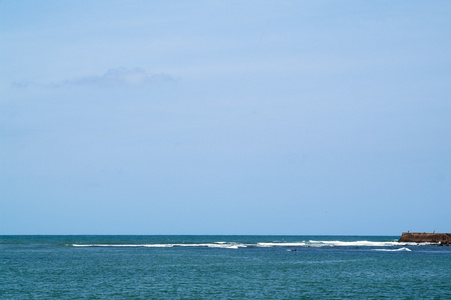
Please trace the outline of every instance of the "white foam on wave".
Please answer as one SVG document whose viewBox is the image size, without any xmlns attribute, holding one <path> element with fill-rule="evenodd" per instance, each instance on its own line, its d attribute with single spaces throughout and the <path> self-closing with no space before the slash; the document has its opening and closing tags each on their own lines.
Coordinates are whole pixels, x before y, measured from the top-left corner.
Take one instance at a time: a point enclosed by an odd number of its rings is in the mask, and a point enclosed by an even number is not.
<svg viewBox="0 0 451 300">
<path fill-rule="evenodd" d="M 233 243 L 227 243 L 223 242 L 225 243 L 212 243 L 192 244 L 175 244 L 175 246 L 186 247 L 200 247 L 217 248 L 221 248 L 234 249 L 243 248 L 247 247 L 247 246 L 243 244 Z"/>
<path fill-rule="evenodd" d="M 229 243 L 205 243 L 201 244 L 72 244 L 72 246 L 77 247 L 150 247 L 155 248 L 176 247 L 203 247 L 214 248 L 235 249 L 247 247 L 247 246 L 243 244 Z"/>
<path fill-rule="evenodd" d="M 322 241 L 310 240 L 307 242 L 291 242 L 287 243 L 279 242 L 263 242 L 255 244 L 258 247 L 333 247 L 337 246 L 344 247 L 382 247 L 399 246 L 406 245 L 406 243 L 400 243 L 393 241 L 381 242 L 365 241 L 367 240 L 357 241 L 337 241 L 339 240 L 331 241 Z"/>
<path fill-rule="evenodd" d="M 175 245 L 173 244 L 72 244 L 72 246 L 77 247 L 172 247 Z"/>
<path fill-rule="evenodd" d="M 382 247 L 393 246 L 402 245 L 399 243 L 394 241 L 380 242 L 376 242 L 364 240 L 360 241 L 316 241 L 310 240 L 312 241 L 308 241 L 313 245 L 336 246 L 356 246 L 360 247 L 364 246 L 375 247 Z"/>
<path fill-rule="evenodd" d="M 198 247 L 215 248 L 234 249 L 250 247 L 263 247 L 267 248 L 272 247 L 380 247 L 413 246 L 419 246 L 430 245 L 430 243 L 406 243 L 404 242 L 400 243 L 396 241 L 382 241 L 384 242 L 363 240 L 359 241 L 342 241 L 336 240 L 332 241 L 322 240 L 308 240 L 310 241 L 288 242 L 261 242 L 254 244 L 248 244 L 233 242 L 227 242 L 221 241 L 210 243 L 203 243 L 193 244 L 187 243 L 165 244 L 71 244 L 75 247 L 150 247 L 155 248 L 178 247 Z"/>
<path fill-rule="evenodd" d="M 423 243 L 407 242 L 400 242 L 402 243 L 398 243 L 398 245 L 402 245 L 417 246 L 421 246 L 434 245 L 438 245 L 438 243 L 429 243 L 425 242 Z"/>
<path fill-rule="evenodd" d="M 409 242 L 387 241 L 370 241 L 366 240 L 354 241 L 348 241 L 332 240 L 334 241 L 326 240 L 308 240 L 310 241 L 295 242 L 291 242 L 287 243 L 283 242 L 262 242 L 255 245 L 249 245 L 247 246 L 268 247 L 385 247 L 408 246 L 422 246 L 433 245 L 430 243 L 415 243 Z"/>
<path fill-rule="evenodd" d="M 406 247 L 401 247 L 403 248 L 395 249 L 372 249 L 375 251 L 384 251 L 389 252 L 404 251 L 410 251 L 412 250 Z"/>
<path fill-rule="evenodd" d="M 273 242 L 271 243 L 257 243 L 256 247 L 299 247 L 306 246 L 306 243 L 304 242 L 287 243 L 277 242 Z"/>
</svg>

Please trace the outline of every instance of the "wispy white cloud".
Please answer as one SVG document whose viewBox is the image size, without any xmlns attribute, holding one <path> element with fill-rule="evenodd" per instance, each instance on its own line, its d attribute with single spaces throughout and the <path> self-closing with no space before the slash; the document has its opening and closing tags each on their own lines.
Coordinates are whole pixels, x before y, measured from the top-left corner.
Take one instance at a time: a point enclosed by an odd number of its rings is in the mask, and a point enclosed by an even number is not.
<svg viewBox="0 0 451 300">
<path fill-rule="evenodd" d="M 110 69 L 102 75 L 84 76 L 82 77 L 70 78 L 58 83 L 51 85 L 55 87 L 70 86 L 90 86 L 113 87 L 140 86 L 159 85 L 175 82 L 177 79 L 170 75 L 163 73 L 150 73 L 141 68 L 128 69 L 128 68 L 121 67 Z"/>
</svg>

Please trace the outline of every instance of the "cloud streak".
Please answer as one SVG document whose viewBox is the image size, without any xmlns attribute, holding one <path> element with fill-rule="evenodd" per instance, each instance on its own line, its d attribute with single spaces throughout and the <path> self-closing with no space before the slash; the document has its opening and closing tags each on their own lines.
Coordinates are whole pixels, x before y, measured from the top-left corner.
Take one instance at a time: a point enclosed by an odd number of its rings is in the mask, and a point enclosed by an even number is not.
<svg viewBox="0 0 451 300">
<path fill-rule="evenodd" d="M 14 81 L 11 85 L 12 88 L 20 89 L 24 89 L 29 87 L 31 83 L 29 81 L 25 81 L 26 80 L 22 81 Z"/>
<path fill-rule="evenodd" d="M 163 73 L 155 74 L 157 73 L 150 73 L 140 68 L 129 69 L 122 67 L 110 69 L 102 75 L 88 76 L 67 79 L 59 83 L 54 85 L 55 87 L 72 86 L 87 86 L 110 87 L 146 86 L 152 86 L 166 84 L 174 82 L 178 80 L 170 75 Z"/>
</svg>

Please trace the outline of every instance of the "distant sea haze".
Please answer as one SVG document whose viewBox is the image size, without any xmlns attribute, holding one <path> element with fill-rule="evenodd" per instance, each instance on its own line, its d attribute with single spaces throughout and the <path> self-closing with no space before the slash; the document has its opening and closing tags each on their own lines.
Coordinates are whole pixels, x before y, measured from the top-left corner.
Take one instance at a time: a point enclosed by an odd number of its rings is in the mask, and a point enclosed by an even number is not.
<svg viewBox="0 0 451 300">
<path fill-rule="evenodd" d="M 395 236 L 181 236 L 111 236 L 0 236 L 0 294 L 2 299 L 66 299 L 70 298 L 85 299 L 285 299 L 312 298 L 451 298 L 451 276 L 449 270 L 451 263 L 451 247 L 422 243 L 398 243 Z"/>
</svg>

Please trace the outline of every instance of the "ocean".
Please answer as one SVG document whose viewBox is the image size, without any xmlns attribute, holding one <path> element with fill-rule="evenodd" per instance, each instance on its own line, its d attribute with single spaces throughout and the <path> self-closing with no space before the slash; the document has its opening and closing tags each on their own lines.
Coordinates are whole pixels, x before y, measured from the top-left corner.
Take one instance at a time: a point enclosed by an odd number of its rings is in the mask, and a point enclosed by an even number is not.
<svg viewBox="0 0 451 300">
<path fill-rule="evenodd" d="M 451 247 L 426 244 L 398 243 L 396 236 L 180 236 L 81 236 L 0 236 L 0 299 L 344 299 L 348 298 L 383 299 L 451 299 Z"/>
</svg>

